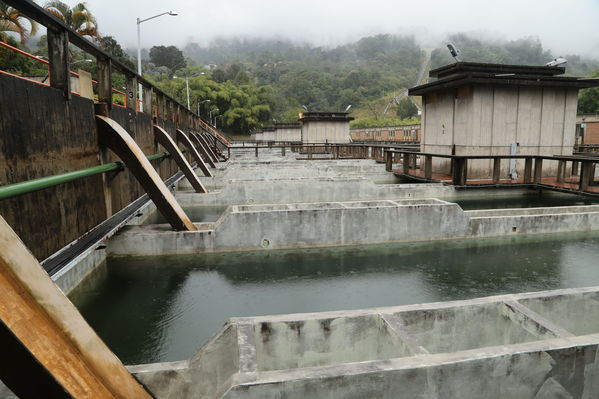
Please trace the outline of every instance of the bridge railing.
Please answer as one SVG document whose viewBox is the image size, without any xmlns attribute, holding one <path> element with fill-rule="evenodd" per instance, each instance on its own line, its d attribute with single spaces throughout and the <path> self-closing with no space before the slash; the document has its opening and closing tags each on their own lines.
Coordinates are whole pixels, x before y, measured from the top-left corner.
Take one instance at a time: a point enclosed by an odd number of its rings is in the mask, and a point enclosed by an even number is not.
<svg viewBox="0 0 599 399">
<path fill-rule="evenodd" d="M 215 137 L 223 146 L 230 146 L 229 141 L 197 115 L 142 76 L 138 74 L 122 62 L 80 35 L 62 21 L 46 11 L 31 0 L 6 0 L 5 3 L 11 5 L 21 13 L 47 28 L 49 81 L 50 86 L 62 91 L 66 99 L 70 99 L 72 95 L 70 77 L 72 73 L 70 69 L 69 50 L 69 44 L 73 44 L 90 55 L 96 58 L 98 75 L 97 84 L 97 92 L 98 114 L 107 115 L 113 105 L 112 73 L 114 69 L 123 74 L 126 81 L 126 93 L 122 92 L 127 98 L 126 107 L 135 111 L 142 112 L 186 125 L 192 128 L 205 130 Z M 138 85 L 142 86 L 141 105 L 140 110 L 136 102 Z"/>
<path fill-rule="evenodd" d="M 403 175 L 424 181 L 440 181 L 449 182 L 456 186 L 464 186 L 472 184 L 481 185 L 520 184 L 536 184 L 562 188 L 566 191 L 579 191 L 599 193 L 599 187 L 594 187 L 595 181 L 595 169 L 599 159 L 595 157 L 574 155 L 570 156 L 512 155 L 451 155 L 389 149 L 385 153 L 386 170 L 392 172 L 397 171 Z M 485 165 L 485 171 L 489 176 L 469 178 L 469 164 L 478 161 L 486 161 L 491 163 Z M 523 168 L 515 166 L 518 160 L 524 163 Z M 397 169 L 393 169 L 395 164 L 399 164 Z M 505 165 L 504 161 L 508 161 L 509 165 Z"/>
</svg>

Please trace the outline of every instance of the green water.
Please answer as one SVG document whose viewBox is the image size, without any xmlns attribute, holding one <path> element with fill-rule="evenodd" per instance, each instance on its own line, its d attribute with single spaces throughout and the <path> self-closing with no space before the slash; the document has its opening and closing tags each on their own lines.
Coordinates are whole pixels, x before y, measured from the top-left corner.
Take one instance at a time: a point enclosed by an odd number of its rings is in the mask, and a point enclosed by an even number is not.
<svg viewBox="0 0 599 399">
<path fill-rule="evenodd" d="M 497 294 L 599 285 L 599 235 L 570 234 L 566 236 L 511 237 L 506 239 L 464 240 L 411 244 L 283 251 L 271 251 L 168 257 L 122 258 L 110 259 L 106 267 L 78 288 L 71 297 L 85 317 L 107 343 L 126 364 L 179 360 L 189 358 L 231 317 L 362 308 L 470 298 Z"/>
<path fill-rule="evenodd" d="M 550 207 L 559 206 L 567 206 L 594 205 L 599 204 L 599 198 L 582 196 L 573 194 L 567 194 L 543 191 L 538 192 L 534 192 L 530 194 L 522 195 L 507 196 L 503 197 L 499 196 L 476 197 L 456 200 L 452 199 L 446 201 L 456 203 L 465 210 L 495 209 L 518 208 Z"/>
</svg>

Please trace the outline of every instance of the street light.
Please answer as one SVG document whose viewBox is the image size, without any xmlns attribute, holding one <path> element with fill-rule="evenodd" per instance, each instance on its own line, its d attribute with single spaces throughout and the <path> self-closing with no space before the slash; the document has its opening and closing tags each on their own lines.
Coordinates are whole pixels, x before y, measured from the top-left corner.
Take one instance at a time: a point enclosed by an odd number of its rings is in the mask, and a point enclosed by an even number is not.
<svg viewBox="0 0 599 399">
<path fill-rule="evenodd" d="M 186 88 L 187 108 L 190 109 L 190 97 L 189 84 L 188 77 L 187 75 L 185 76 Z M 173 76 L 173 78 L 177 79 L 177 76 Z"/>
<path fill-rule="evenodd" d="M 178 14 L 171 11 L 167 11 L 169 12 L 164 12 L 148 18 L 143 19 L 137 18 L 137 65 L 137 69 L 138 75 L 142 76 L 141 61 L 141 48 L 140 27 L 141 23 L 164 15 L 177 16 Z M 138 88 L 139 93 L 138 94 L 138 98 L 141 104 L 143 94 L 142 87 L 141 83 L 139 83 Z"/>
</svg>

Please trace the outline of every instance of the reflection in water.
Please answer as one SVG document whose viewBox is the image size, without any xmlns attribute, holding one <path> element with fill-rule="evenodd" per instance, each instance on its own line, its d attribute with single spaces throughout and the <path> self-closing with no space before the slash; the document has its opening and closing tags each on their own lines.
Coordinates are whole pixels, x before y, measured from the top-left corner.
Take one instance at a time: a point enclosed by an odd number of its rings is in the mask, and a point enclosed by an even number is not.
<svg viewBox="0 0 599 399">
<path fill-rule="evenodd" d="M 515 195 L 506 197 L 494 196 L 490 196 L 474 198 L 468 198 L 456 200 L 449 199 L 448 201 L 457 203 L 462 209 L 467 210 L 494 209 L 517 208 L 551 207 L 556 206 L 565 206 L 594 205 L 599 204 L 599 200 L 592 197 L 586 197 L 578 195 L 561 193 L 540 190 L 538 191 L 533 191 L 529 194 L 523 195 Z"/>
<path fill-rule="evenodd" d="M 113 350 L 128 364 L 187 359 L 216 332 L 229 317 L 361 308 L 469 298 L 497 294 L 594 285 L 599 285 L 599 268 L 595 267 L 599 251 L 599 236 L 588 234 L 570 234 L 566 236 L 544 236 L 478 240 L 468 240 L 356 247 L 159 257 L 120 258 L 110 259 L 105 272 L 72 295 L 73 300 L 90 323 Z"/>
</svg>

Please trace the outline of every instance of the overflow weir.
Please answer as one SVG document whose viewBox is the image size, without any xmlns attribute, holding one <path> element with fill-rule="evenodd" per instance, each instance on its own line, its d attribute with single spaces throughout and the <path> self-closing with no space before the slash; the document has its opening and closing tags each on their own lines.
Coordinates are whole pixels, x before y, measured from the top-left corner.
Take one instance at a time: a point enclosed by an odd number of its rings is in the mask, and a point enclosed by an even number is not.
<svg viewBox="0 0 599 399">
<path fill-rule="evenodd" d="M 0 380 L 0 397 L 118 398 L 474 398 L 478 397 L 535 399 L 599 397 L 599 274 L 596 269 L 599 238 L 599 203 L 595 170 L 599 157 L 572 153 L 570 131 L 578 88 L 597 85 L 598 80 L 561 77 L 562 68 L 459 63 L 430 72 L 440 79 L 411 90 L 424 96 L 422 153 L 418 145 L 354 144 L 349 137 L 347 113 L 309 112 L 300 117 L 301 125 L 278 125 L 284 143 L 237 144 L 141 76 L 82 37 L 29 0 L 7 0 L 22 13 L 48 28 L 49 85 L 0 72 Z M 492 97 L 496 104 L 517 104 L 516 114 L 501 105 L 489 111 L 496 122 L 486 138 L 492 145 L 470 145 L 474 123 L 467 114 Z M 68 52 L 72 44 L 98 60 L 97 81 L 70 71 Z M 537 102 L 556 120 L 529 121 Z M 127 93 L 112 88 L 113 69 L 125 76 Z M 547 149 L 539 143 L 546 128 L 555 143 Z M 513 137 L 501 134 L 501 125 L 516 126 Z M 71 91 L 71 76 L 79 78 L 80 93 Z M 124 95 L 124 105 L 114 104 L 113 92 Z M 508 140 L 493 148 L 498 136 Z"/>
</svg>

